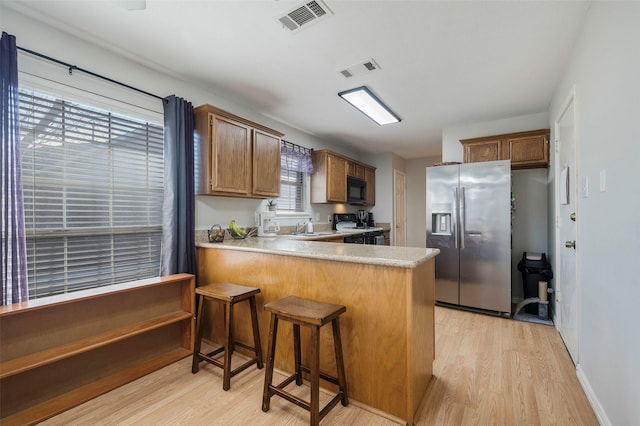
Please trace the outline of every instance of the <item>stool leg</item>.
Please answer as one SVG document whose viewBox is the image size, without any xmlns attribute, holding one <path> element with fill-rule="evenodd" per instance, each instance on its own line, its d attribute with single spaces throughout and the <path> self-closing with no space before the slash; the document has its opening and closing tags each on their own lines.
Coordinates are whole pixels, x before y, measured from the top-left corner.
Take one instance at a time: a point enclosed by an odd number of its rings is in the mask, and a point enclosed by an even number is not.
<svg viewBox="0 0 640 426">
<path fill-rule="evenodd" d="M 233 304 L 225 304 L 226 311 L 225 314 L 225 334 L 224 347 L 223 390 L 227 391 L 230 387 L 232 344 L 233 346 Z"/>
<path fill-rule="evenodd" d="M 332 322 L 335 354 L 338 379 L 340 390 L 342 393 L 342 397 L 341 402 L 343 406 L 347 406 L 349 402 L 348 400 L 346 376 L 345 372 L 341 336 L 339 322 L 339 317 L 336 317 Z"/>
<path fill-rule="evenodd" d="M 204 300 L 204 296 L 200 295 L 199 300 L 197 314 L 196 337 L 195 335 L 194 349 L 192 363 L 192 373 L 196 374 L 199 370 L 199 363 L 200 359 L 199 354 L 201 349 L 202 329 L 202 319 Z"/>
<path fill-rule="evenodd" d="M 270 328 L 268 342 L 266 366 L 262 408 L 265 413 L 270 409 L 270 402 L 271 394 L 270 387 L 272 384 L 274 365 L 275 348 L 276 344 L 278 319 L 274 313 L 271 313 Z"/>
<path fill-rule="evenodd" d="M 310 425 L 314 426 L 319 424 L 320 419 L 319 414 L 320 407 L 319 402 L 319 371 L 320 355 L 319 351 L 320 339 L 320 328 L 317 326 L 311 326 L 311 339 L 310 343 L 311 347 L 310 362 L 310 386 L 311 390 L 310 411 L 311 418 L 310 419 Z"/>
<path fill-rule="evenodd" d="M 300 332 L 300 326 L 297 324 L 293 324 L 294 346 L 294 360 L 295 374 L 296 376 L 295 381 L 298 386 L 303 385 L 303 380 L 301 366 L 301 355 Z"/>
<path fill-rule="evenodd" d="M 254 341 L 254 345 L 257 362 L 257 368 L 262 370 L 263 366 L 263 362 L 261 345 L 257 314 L 256 304 L 255 297 L 253 296 L 249 298 L 252 321 Z"/>
</svg>

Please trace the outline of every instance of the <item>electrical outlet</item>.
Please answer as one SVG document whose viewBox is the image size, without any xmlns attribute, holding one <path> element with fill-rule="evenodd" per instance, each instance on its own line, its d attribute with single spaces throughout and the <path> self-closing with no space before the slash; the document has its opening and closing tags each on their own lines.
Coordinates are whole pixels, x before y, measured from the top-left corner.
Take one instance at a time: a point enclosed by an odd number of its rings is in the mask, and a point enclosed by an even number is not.
<svg viewBox="0 0 640 426">
<path fill-rule="evenodd" d="M 316 213 L 315 216 L 315 220 L 316 222 L 320 222 L 320 213 Z"/>
<path fill-rule="evenodd" d="M 332 222 L 332 216 L 329 214 L 327 217 L 327 222 L 330 223 Z"/>
</svg>

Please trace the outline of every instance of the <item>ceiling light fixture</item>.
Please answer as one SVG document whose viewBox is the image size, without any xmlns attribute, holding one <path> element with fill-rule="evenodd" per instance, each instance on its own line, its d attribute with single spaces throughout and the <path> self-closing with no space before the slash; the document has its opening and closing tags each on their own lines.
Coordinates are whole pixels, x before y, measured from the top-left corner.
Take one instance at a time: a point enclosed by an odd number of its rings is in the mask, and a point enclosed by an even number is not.
<svg viewBox="0 0 640 426">
<path fill-rule="evenodd" d="M 338 95 L 357 109 L 377 123 L 377 124 L 382 125 L 399 122 L 402 120 L 365 86 L 356 88 L 338 93 Z"/>
</svg>

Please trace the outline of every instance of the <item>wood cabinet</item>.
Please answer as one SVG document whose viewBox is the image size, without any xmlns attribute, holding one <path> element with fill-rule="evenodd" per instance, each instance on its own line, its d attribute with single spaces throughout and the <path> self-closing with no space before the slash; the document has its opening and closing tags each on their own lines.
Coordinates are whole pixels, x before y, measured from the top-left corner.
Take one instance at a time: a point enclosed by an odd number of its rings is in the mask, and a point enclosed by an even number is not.
<svg viewBox="0 0 640 426">
<path fill-rule="evenodd" d="M 365 168 L 362 164 L 356 163 L 352 161 L 349 161 L 348 177 L 349 176 L 359 179 L 364 180 L 365 180 Z"/>
<path fill-rule="evenodd" d="M 342 157 L 328 151 L 313 151 L 313 158 L 314 172 L 311 178 L 311 203 L 345 203 L 347 200 L 346 181 L 347 173 L 347 160 Z"/>
<path fill-rule="evenodd" d="M 197 184 L 197 194 L 218 195 L 252 198 L 278 198 L 280 191 L 280 144 L 282 133 L 234 115 L 228 112 L 209 105 L 203 105 L 194 109 L 195 123 L 195 152 Z"/>
<path fill-rule="evenodd" d="M 384 241 L 384 245 L 390 246 L 390 230 L 385 230 L 383 231 Z"/>
<path fill-rule="evenodd" d="M 520 169 L 548 167 L 549 161 L 549 137 L 550 133 L 549 129 L 543 129 L 531 131 L 514 133 L 461 140 L 464 150 L 464 162 L 478 162 L 510 159 L 512 169 Z"/>
<path fill-rule="evenodd" d="M 0 307 L 0 424 L 5 425 L 20 425 L 36 423 L 181 359 L 192 354 L 194 333 L 195 277 L 187 273 L 115 285 L 24 302 Z"/>
<path fill-rule="evenodd" d="M 367 167 L 365 169 L 365 180 L 367 184 L 366 199 L 366 206 L 375 206 L 375 168 Z"/>
<path fill-rule="evenodd" d="M 358 178 L 367 182 L 367 205 L 371 206 L 375 205 L 375 168 L 348 158 L 328 150 L 318 150 L 313 152 L 313 156 L 314 172 L 311 176 L 311 203 L 347 203 L 347 176 Z"/>
</svg>

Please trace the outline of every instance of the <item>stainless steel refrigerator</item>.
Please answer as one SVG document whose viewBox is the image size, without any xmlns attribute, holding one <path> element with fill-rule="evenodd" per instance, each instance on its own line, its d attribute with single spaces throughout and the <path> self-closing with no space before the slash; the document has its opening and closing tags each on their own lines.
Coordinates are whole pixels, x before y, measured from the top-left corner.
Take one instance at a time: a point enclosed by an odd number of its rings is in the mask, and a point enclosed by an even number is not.
<svg viewBox="0 0 640 426">
<path fill-rule="evenodd" d="M 511 308 L 511 179 L 510 160 L 430 167 L 426 168 L 427 236 L 427 247 L 441 249 L 435 260 L 436 290 L 436 301 L 449 304 L 510 314 Z"/>
</svg>

